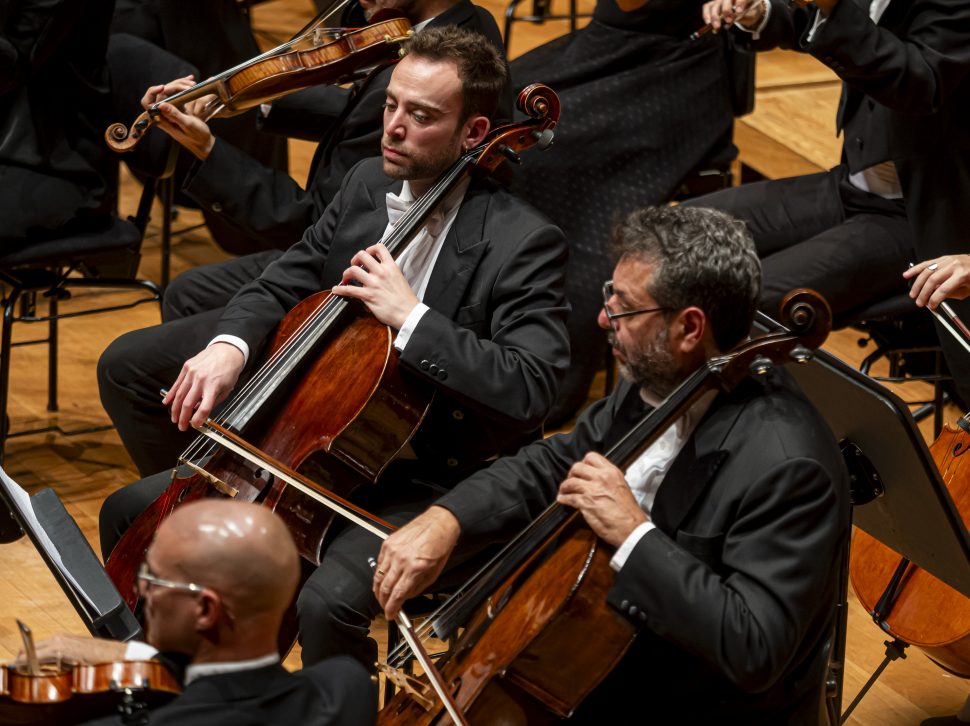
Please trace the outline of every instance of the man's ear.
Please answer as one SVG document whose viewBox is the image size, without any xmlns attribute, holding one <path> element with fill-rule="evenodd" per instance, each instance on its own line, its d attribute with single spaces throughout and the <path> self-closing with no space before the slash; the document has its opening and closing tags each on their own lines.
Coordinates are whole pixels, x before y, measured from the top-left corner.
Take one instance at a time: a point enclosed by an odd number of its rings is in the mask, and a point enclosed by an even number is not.
<svg viewBox="0 0 970 726">
<path fill-rule="evenodd" d="M 201 632 L 210 631 L 217 627 L 223 607 L 221 600 L 218 594 L 211 590 L 206 589 L 197 597 L 196 631 Z"/>
<path fill-rule="evenodd" d="M 696 352 L 705 350 L 705 335 L 707 331 L 707 323 L 706 316 L 701 308 L 690 306 L 680 311 L 675 320 L 675 340 L 681 352 L 685 354 L 692 354 Z"/>
<path fill-rule="evenodd" d="M 491 127 L 490 121 L 486 116 L 480 115 L 472 115 L 465 123 L 464 127 L 463 150 L 467 151 L 477 146 L 483 142 Z"/>
</svg>

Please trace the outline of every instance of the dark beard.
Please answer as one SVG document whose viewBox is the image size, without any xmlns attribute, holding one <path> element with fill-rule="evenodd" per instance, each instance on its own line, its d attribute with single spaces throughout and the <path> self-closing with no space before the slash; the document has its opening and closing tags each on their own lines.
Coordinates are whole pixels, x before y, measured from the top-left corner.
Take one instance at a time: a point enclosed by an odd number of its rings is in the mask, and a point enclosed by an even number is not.
<svg viewBox="0 0 970 726">
<path fill-rule="evenodd" d="M 620 351 L 625 362 L 620 363 L 621 374 L 658 399 L 665 399 L 683 380 L 683 376 L 672 354 L 667 346 L 668 335 L 666 327 L 657 336 L 632 350 L 627 350 L 618 344 L 615 333 L 609 333 L 610 344 Z"/>
</svg>

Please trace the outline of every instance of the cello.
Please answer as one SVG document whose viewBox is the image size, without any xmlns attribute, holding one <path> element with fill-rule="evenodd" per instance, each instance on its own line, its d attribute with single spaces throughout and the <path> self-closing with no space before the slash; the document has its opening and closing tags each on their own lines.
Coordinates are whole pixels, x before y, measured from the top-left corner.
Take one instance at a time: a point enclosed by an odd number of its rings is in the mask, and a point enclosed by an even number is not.
<svg viewBox="0 0 970 726">
<path fill-rule="evenodd" d="M 858 599 L 879 627 L 902 643 L 919 647 L 932 660 L 946 670 L 961 677 L 970 678 L 970 601 L 961 593 L 900 555 L 860 528 L 856 528 L 853 536 L 849 568 L 850 582 Z M 947 422 L 929 451 L 966 528 L 967 514 L 970 510 L 970 459 L 965 456 L 970 450 L 970 411 L 953 426 Z M 970 331 L 946 302 L 941 302 L 939 310 L 929 309 L 942 327 L 970 353 Z M 887 650 L 887 659 L 893 658 Z"/>
<path fill-rule="evenodd" d="M 279 46 L 163 100 L 180 108 L 192 101 L 211 95 L 215 96 L 206 103 L 204 120 L 232 116 L 290 93 L 316 85 L 347 83 L 396 61 L 398 57 L 398 44 L 412 34 L 410 21 L 388 12 L 378 13 L 370 25 L 358 29 L 330 28 L 322 24 L 327 18 L 345 5 L 346 0 L 327 15 L 320 14 L 290 40 Z M 111 124 L 105 131 L 105 141 L 112 151 L 129 152 L 160 117 L 159 101 L 138 116 L 129 129 L 122 123 Z"/>
<path fill-rule="evenodd" d="M 471 723 L 545 723 L 568 717 L 620 661 L 638 632 L 632 622 L 606 602 L 614 575 L 608 564 L 613 554 L 584 522 L 579 512 L 554 503 L 429 618 L 422 632 L 447 638 L 462 624 L 465 629 L 437 665 L 453 699 Z M 798 333 L 778 332 L 742 344 L 729 353 L 711 359 L 693 373 L 604 456 L 621 469 L 633 462 L 697 401 L 710 391 L 730 391 L 750 374 L 765 374 L 775 363 L 787 361 L 806 362 L 828 334 L 832 317 L 824 300 L 811 291 L 797 291 L 786 298 L 782 312 L 783 322 Z M 394 696 L 379 713 L 380 725 L 447 723 L 432 694 L 418 684 Z M 387 656 L 392 668 L 407 654 L 401 648 Z"/>
<path fill-rule="evenodd" d="M 392 330 L 371 317 L 360 304 L 324 291 L 299 304 L 281 324 L 266 363 L 225 407 L 219 424 L 236 434 L 242 434 L 258 451 L 315 480 L 309 490 L 333 490 L 342 496 L 364 482 L 374 481 L 408 441 L 429 405 L 430 389 L 404 377 L 397 369 Z M 158 523 L 182 501 L 219 494 L 259 502 L 276 510 L 290 527 L 302 556 L 311 562 L 319 562 L 330 515 L 302 492 L 296 493 L 267 466 L 233 457 L 208 437 L 201 438 L 181 457 L 184 465 L 167 491 L 136 521 L 107 561 L 108 573 L 134 606 L 134 573 Z M 495 129 L 481 146 L 463 155 L 405 214 L 384 243 L 394 257 L 400 253 L 446 194 L 476 170 L 484 174 L 527 148 L 548 146 L 559 113 L 557 96 L 545 86 L 533 86 L 520 93 L 519 105 L 531 120 Z"/>
</svg>

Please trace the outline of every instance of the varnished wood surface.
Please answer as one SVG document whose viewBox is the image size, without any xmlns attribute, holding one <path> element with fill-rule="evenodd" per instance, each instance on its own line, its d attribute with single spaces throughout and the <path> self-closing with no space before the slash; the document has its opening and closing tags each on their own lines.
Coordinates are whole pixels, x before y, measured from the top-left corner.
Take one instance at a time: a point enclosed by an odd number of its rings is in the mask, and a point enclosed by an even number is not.
<svg viewBox="0 0 970 726">
<path fill-rule="evenodd" d="M 830 71 L 813 60 L 780 51 L 759 57 L 759 111 L 738 126 L 739 144 L 751 163 L 768 164 L 757 156 L 765 146 L 773 148 L 772 177 L 820 169 L 837 160 L 838 141 L 834 139 L 834 108 L 838 87 Z M 60 412 L 46 413 L 46 353 L 42 346 L 14 349 L 10 410 L 13 431 L 32 425 L 54 423 L 68 429 L 108 423 L 98 399 L 95 364 L 104 346 L 123 332 L 159 322 L 158 307 L 148 305 L 133 309 L 61 322 Z M 104 496 L 138 477 L 113 430 L 70 437 L 47 433 L 8 441 L 5 470 L 31 493 L 53 486 L 97 552 L 97 514 Z M 12 658 L 20 648 L 14 617 L 25 618 L 40 638 L 62 631 L 84 633 L 82 624 L 27 539 L 0 547 L 0 658 Z M 969 690 L 965 681 L 946 674 L 915 649 L 906 658 L 891 665 L 849 722 L 867 726 L 910 726 L 929 716 L 956 713 Z M 844 704 L 848 703 L 883 657 L 883 635 L 850 595 L 848 646 Z M 258 29 L 274 34 L 293 32 L 310 16 L 310 4 L 297 0 L 274 0 L 254 7 Z M 213 245 L 204 229 L 179 237 L 173 251 L 173 273 L 227 256 Z M 513 53 L 520 53 L 565 30 L 565 22 L 539 26 L 519 22 L 514 29 Z M 859 333 L 844 331 L 832 335 L 825 348 L 856 365 L 869 350 L 858 346 Z M 142 276 L 159 279 L 158 213 L 143 247 Z M 303 183 L 313 146 L 302 142 L 291 142 L 291 173 Z M 118 294 L 87 293 L 63 304 L 64 310 L 120 298 Z M 133 214 L 139 186 L 125 175 L 122 211 Z M 44 335 L 41 325 L 15 325 L 17 341 Z M 898 390 L 907 399 L 928 398 L 928 387 L 913 383 Z M 174 228 L 179 229 L 199 221 L 195 213 L 181 209 Z M 491 0 L 482 3 L 494 12 L 501 27 L 504 4 Z M 745 132 L 759 144 L 740 143 Z M 961 413 L 951 408 L 948 413 L 951 420 Z M 568 5 L 566 0 L 553 0 L 556 7 Z M 297 667 L 299 660 L 292 656 L 287 664 Z M 929 437 L 929 421 L 920 428 Z M 378 641 L 384 629 L 378 623 Z M 602 391 L 600 382 L 592 390 Z"/>
</svg>

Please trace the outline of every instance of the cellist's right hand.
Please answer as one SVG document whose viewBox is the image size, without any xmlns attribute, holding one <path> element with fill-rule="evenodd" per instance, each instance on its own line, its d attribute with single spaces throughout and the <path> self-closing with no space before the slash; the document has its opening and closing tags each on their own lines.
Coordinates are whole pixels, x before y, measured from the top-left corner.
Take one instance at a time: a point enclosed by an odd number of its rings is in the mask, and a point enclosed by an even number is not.
<svg viewBox="0 0 970 726">
<path fill-rule="evenodd" d="M 142 107 L 147 111 L 154 103 L 159 103 L 159 115 L 157 122 L 159 127 L 200 160 L 205 160 L 210 154 L 215 142 L 215 138 L 206 122 L 207 117 L 206 104 L 215 97 L 210 94 L 186 103 L 180 110 L 170 103 L 162 103 L 166 98 L 195 86 L 194 76 L 190 75 L 175 80 L 163 85 L 153 86 L 148 89 L 141 100 Z"/>
<path fill-rule="evenodd" d="M 241 350 L 230 343 L 215 342 L 197 355 L 185 362 L 176 381 L 163 400 L 163 404 L 171 408 L 171 421 L 182 431 L 186 431 L 190 425 L 200 426 L 206 421 L 215 405 L 225 399 L 236 383 L 245 365 L 245 358 Z"/>
</svg>

